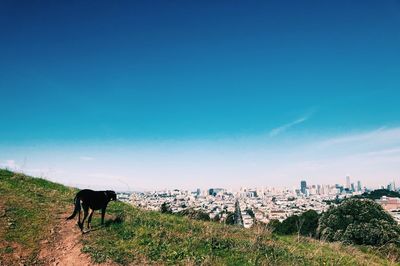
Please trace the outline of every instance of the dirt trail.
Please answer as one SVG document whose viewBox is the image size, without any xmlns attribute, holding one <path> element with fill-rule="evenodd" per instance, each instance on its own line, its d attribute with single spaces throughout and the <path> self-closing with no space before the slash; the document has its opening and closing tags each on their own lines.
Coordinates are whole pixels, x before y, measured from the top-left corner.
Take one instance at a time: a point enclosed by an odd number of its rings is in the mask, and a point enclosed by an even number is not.
<svg viewBox="0 0 400 266">
<path fill-rule="evenodd" d="M 87 254 L 81 252 L 82 246 L 81 241 L 82 235 L 76 223 L 76 219 L 70 220 L 64 220 L 69 214 L 62 214 L 58 219 L 57 225 L 53 229 L 49 239 L 42 241 L 39 256 L 39 260 L 43 262 L 46 265 L 57 265 L 61 266 L 65 265 L 72 266 L 78 266 L 95 265 Z M 111 264 L 105 263 L 100 265 L 113 265 Z"/>
</svg>

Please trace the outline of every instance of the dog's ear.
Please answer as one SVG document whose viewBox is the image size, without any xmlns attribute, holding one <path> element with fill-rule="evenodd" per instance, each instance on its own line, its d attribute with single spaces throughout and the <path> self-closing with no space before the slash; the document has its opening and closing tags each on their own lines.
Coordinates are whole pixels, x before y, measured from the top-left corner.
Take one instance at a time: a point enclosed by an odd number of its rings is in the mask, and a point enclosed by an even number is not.
<svg viewBox="0 0 400 266">
<path fill-rule="evenodd" d="M 109 192 L 111 200 L 112 200 L 116 201 L 117 199 L 117 195 L 115 191 L 111 191 L 111 189 Z"/>
</svg>

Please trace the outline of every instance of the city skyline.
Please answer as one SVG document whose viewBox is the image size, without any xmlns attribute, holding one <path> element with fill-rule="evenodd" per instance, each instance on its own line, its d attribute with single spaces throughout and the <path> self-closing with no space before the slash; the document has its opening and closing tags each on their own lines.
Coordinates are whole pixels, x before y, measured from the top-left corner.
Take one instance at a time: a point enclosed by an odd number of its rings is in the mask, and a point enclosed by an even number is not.
<svg viewBox="0 0 400 266">
<path fill-rule="evenodd" d="M 6 154 L 6 160 L 0 160 L 0 166 L 20 169 L 32 175 L 42 175 L 52 180 L 71 185 L 88 186 L 95 179 L 100 188 L 110 187 L 123 189 L 129 187 L 134 190 L 147 190 L 167 188 L 228 187 L 235 188 L 268 185 L 278 187 L 297 187 L 299 180 L 307 178 L 309 183 L 324 183 L 328 184 L 345 183 L 345 176 L 350 175 L 357 179 L 361 179 L 366 186 L 375 187 L 394 181 L 400 183 L 397 172 L 400 150 L 392 148 L 400 143 L 400 129 L 380 129 L 370 132 L 343 136 L 298 144 L 298 138 L 285 139 L 286 142 L 292 142 L 293 146 L 288 153 L 287 148 L 282 149 L 270 143 L 266 145 L 269 135 L 251 139 L 247 138 L 215 141 L 185 142 L 159 142 L 154 149 L 154 142 L 149 146 L 110 142 L 100 146 L 96 144 L 84 145 L 84 149 L 73 143 L 55 148 L 53 144 L 27 147 L 23 145 L 1 150 Z M 348 171 L 356 166 L 356 171 Z"/>
<path fill-rule="evenodd" d="M 277 186 L 271 185 L 255 185 L 231 187 L 232 186 L 219 186 L 206 185 L 201 187 L 191 186 L 187 187 L 181 186 L 172 186 L 161 188 L 162 187 L 144 188 L 132 188 L 129 184 L 122 180 L 115 177 L 107 177 L 119 183 L 119 186 L 113 186 L 114 189 L 118 191 L 135 192 L 166 191 L 178 190 L 189 191 L 207 191 L 211 189 L 221 189 L 237 193 L 244 190 L 263 189 L 280 191 L 291 190 L 306 195 L 310 189 L 317 189 L 317 192 L 320 188 L 327 187 L 335 187 L 344 192 L 363 192 L 378 189 L 385 189 L 393 191 L 399 190 L 395 179 L 379 182 L 374 185 L 365 185 L 361 179 L 346 175 L 342 181 L 338 180 L 338 182 L 330 183 L 319 182 L 313 183 L 309 182 L 307 178 L 300 178 L 298 181 L 298 186 L 295 185 L 281 184 Z M 0 168 L 4 168 L 13 171 L 27 173 L 37 174 L 39 169 L 30 170 L 28 169 L 24 169 L 13 161 L 7 161 L 4 163 L 0 163 Z M 94 185 L 88 186 L 84 184 L 69 182 L 67 185 L 81 188 L 84 187 L 96 189 L 105 188 L 101 185 Z M 38 176 L 47 179 L 53 179 L 44 172 L 43 172 Z M 81 160 L 94 160 L 90 157 L 82 157 Z M 105 176 L 96 176 L 96 178 L 108 178 Z"/>
<path fill-rule="evenodd" d="M 398 63 L 400 59 L 400 21 L 398 1 L 391 0 L 382 2 L 373 1 L 353 2 L 344 1 L 326 2 L 306 1 L 234 3 L 223 1 L 219 3 L 183 1 L 158 3 L 127 1 L 121 4 L 98 0 L 95 5 L 72 2 L 67 5 L 52 1 L 29 2 L 1 1 L 0 6 L 0 21 L 4 27 L 0 39 L 2 58 L 0 65 L 0 93 L 2 100 L 0 107 L 0 167 L 20 169 L 31 175 L 42 175 L 57 182 L 85 187 L 95 183 L 100 188 L 129 188 L 137 190 L 171 187 L 232 187 L 288 184 L 295 187 L 301 179 L 308 178 L 310 183 L 337 183 L 347 174 L 363 180 L 364 185 L 374 186 L 394 181 L 400 185 L 400 79 Z"/>
</svg>

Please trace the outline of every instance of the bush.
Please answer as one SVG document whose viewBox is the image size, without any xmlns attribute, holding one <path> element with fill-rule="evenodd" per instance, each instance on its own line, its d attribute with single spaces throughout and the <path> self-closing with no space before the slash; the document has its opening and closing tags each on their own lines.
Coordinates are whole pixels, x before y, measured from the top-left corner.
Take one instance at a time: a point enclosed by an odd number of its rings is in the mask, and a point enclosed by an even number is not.
<svg viewBox="0 0 400 266">
<path fill-rule="evenodd" d="M 208 214 L 202 211 L 198 210 L 197 211 L 191 208 L 187 209 L 179 212 L 178 214 L 181 215 L 186 216 L 192 219 L 206 221 L 210 221 L 210 218 Z"/>
<path fill-rule="evenodd" d="M 255 217 L 255 215 L 252 209 L 247 209 L 245 210 L 248 215 L 254 219 Z"/>
<path fill-rule="evenodd" d="M 267 226 L 275 232 L 282 235 L 286 235 L 299 234 L 305 236 L 315 236 L 318 225 L 319 216 L 317 212 L 313 210 L 309 210 L 299 215 L 301 216 L 294 215 L 287 218 L 282 222 L 280 222 L 277 220 L 271 220 Z"/>
<path fill-rule="evenodd" d="M 271 219 L 267 225 L 267 227 L 270 231 L 275 232 L 277 231 L 277 229 L 280 225 L 281 224 L 279 220 L 275 219 L 272 219 L 272 221 Z"/>
<path fill-rule="evenodd" d="M 227 215 L 227 219 L 226 217 L 225 223 L 229 225 L 234 225 L 235 223 L 235 214 L 231 212 L 228 212 Z"/>
<path fill-rule="evenodd" d="M 220 214 L 218 214 L 211 220 L 215 222 L 220 222 L 221 221 L 221 217 Z"/>
<path fill-rule="evenodd" d="M 163 203 L 162 203 L 160 211 L 162 212 L 160 213 L 167 213 L 171 214 L 172 212 L 171 208 L 169 203 L 165 202 Z"/>
<path fill-rule="evenodd" d="M 319 238 L 329 241 L 338 241 L 349 244 L 353 244 L 379 246 L 392 242 L 399 245 L 400 241 L 400 228 L 392 217 L 378 204 L 371 200 L 363 199 L 348 199 L 338 206 L 332 207 L 326 212 L 322 216 L 319 221 L 319 225 L 317 230 Z"/>
<path fill-rule="evenodd" d="M 313 210 L 309 210 L 305 212 L 300 216 L 300 219 L 303 219 L 303 223 L 301 227 L 300 234 L 306 236 L 310 236 L 315 237 L 316 235 L 320 215 L 315 211 Z"/>
<path fill-rule="evenodd" d="M 294 215 L 287 218 L 280 223 L 276 229 L 275 232 L 282 235 L 289 235 L 296 234 L 298 230 L 299 222 L 300 221 L 299 216 L 295 215 Z"/>
<path fill-rule="evenodd" d="M 392 191 L 384 189 L 378 189 L 373 191 L 364 193 L 359 197 L 364 198 L 372 199 L 374 200 L 379 199 L 384 196 L 391 197 L 399 197 L 400 199 L 400 193 L 395 191 Z"/>
</svg>

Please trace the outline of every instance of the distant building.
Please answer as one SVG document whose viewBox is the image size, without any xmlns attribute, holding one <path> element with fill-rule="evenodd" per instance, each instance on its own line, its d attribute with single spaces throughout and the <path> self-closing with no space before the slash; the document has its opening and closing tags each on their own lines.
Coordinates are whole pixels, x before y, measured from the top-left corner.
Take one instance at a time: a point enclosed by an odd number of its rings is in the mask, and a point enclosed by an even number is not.
<svg viewBox="0 0 400 266">
<path fill-rule="evenodd" d="M 385 210 L 389 211 L 396 210 L 400 210 L 400 198 L 391 197 L 383 196 L 382 197 L 382 198 L 378 200 L 375 201 L 380 204 Z"/>
<path fill-rule="evenodd" d="M 361 181 L 357 181 L 357 190 L 358 192 L 362 191 L 362 188 Z"/>
<path fill-rule="evenodd" d="M 300 188 L 300 190 L 302 194 L 306 194 L 307 185 L 306 181 L 302 180 L 304 181 L 301 181 Z"/>
<path fill-rule="evenodd" d="M 394 181 L 390 183 L 387 185 L 387 190 L 392 191 L 396 191 L 395 182 Z"/>
<path fill-rule="evenodd" d="M 335 188 L 340 192 L 338 193 L 342 193 L 344 189 L 343 186 L 339 185 L 340 184 L 335 184 Z"/>
<path fill-rule="evenodd" d="M 249 190 L 246 192 L 246 196 L 250 198 L 257 197 L 258 195 L 256 190 Z"/>
<path fill-rule="evenodd" d="M 120 192 L 118 193 L 117 194 L 117 199 L 124 202 L 130 202 L 130 198 L 131 194 L 129 193 L 124 192 Z"/>
<path fill-rule="evenodd" d="M 209 194 L 209 195 L 214 196 L 215 196 L 220 192 L 225 190 L 221 188 L 211 188 L 208 190 Z"/>
<path fill-rule="evenodd" d="M 351 189 L 350 176 L 346 176 L 346 186 L 345 189 L 346 187 L 349 191 Z"/>
</svg>

